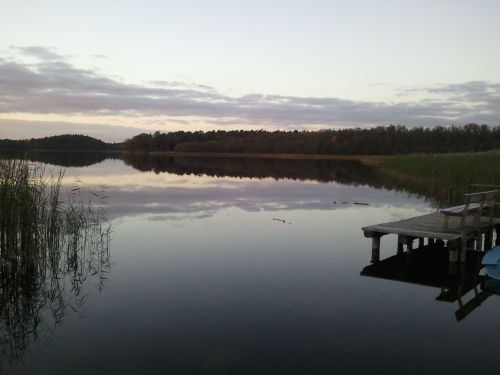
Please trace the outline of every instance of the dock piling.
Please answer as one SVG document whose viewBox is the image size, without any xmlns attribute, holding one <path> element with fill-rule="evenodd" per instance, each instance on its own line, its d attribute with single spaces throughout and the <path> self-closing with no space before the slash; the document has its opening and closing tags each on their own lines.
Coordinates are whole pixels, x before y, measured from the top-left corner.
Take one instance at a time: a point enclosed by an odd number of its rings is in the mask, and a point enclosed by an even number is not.
<svg viewBox="0 0 500 375">
<path fill-rule="evenodd" d="M 483 249 L 483 239 L 482 234 L 479 234 L 476 239 L 475 250 L 478 251 L 482 251 Z"/>
<path fill-rule="evenodd" d="M 490 229 L 485 232 L 484 243 L 484 251 L 486 251 L 490 250 L 493 246 L 492 247 L 493 237 L 493 231 L 494 230 Z"/>
<path fill-rule="evenodd" d="M 377 234 L 375 234 L 371 237 L 372 239 L 372 254 L 371 263 L 375 263 L 379 261 L 380 259 L 380 240 L 381 236 Z"/>
</svg>

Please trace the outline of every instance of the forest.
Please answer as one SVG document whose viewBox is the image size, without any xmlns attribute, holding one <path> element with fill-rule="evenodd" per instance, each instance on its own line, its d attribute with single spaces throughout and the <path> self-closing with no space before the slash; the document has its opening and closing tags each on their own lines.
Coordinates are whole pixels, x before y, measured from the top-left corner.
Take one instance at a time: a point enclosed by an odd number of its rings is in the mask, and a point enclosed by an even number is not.
<svg viewBox="0 0 500 375">
<path fill-rule="evenodd" d="M 86 135 L 66 134 L 41 138 L 37 139 L 20 140 L 0 139 L 0 151 L 24 151 L 39 150 L 70 151 L 110 151 L 118 149 L 119 145 L 108 143 Z"/>
<path fill-rule="evenodd" d="M 166 152 L 170 151 L 183 152 L 240 153 L 323 154 L 350 154 L 383 155 L 422 153 L 474 152 L 500 148 L 500 126 L 494 127 L 484 125 L 468 124 L 461 127 L 456 126 L 446 127 L 423 127 L 409 128 L 402 126 L 383 126 L 366 129 L 354 128 L 335 130 L 305 131 L 275 131 L 251 130 L 192 132 L 179 131 L 167 133 L 141 134 L 125 141 L 122 146 L 124 151 L 135 152 Z"/>
<path fill-rule="evenodd" d="M 122 143 L 109 143 L 84 135 L 60 135 L 38 139 L 20 140 L 0 139 L 0 151 L 27 151 L 40 150 L 73 151 L 114 151 L 137 152 L 173 152 L 236 153 L 324 154 L 393 155 L 420 153 L 476 152 L 500 149 L 500 126 L 493 127 L 485 125 L 468 124 L 464 126 L 438 127 L 421 127 L 409 128 L 402 126 L 381 126 L 367 129 L 353 128 L 313 131 L 267 131 L 263 130 L 201 131 L 190 132 L 186 131 L 178 131 L 166 133 L 156 132 L 152 134 L 143 133 L 126 140 Z"/>
</svg>

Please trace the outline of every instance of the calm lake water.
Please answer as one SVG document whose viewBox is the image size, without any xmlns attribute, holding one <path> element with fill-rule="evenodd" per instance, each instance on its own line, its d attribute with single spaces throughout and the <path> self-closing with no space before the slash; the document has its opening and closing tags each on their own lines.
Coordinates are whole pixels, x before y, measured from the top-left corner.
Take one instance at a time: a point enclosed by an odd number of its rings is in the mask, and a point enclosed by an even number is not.
<svg viewBox="0 0 500 375">
<path fill-rule="evenodd" d="M 57 155 L 51 162 L 66 165 L 64 188 L 70 188 L 78 177 L 84 190 L 104 184 L 109 195 L 107 213 L 112 226 L 111 269 L 101 285 L 89 275 L 84 302 L 67 310 L 57 325 L 50 322 L 47 311 L 39 311 L 41 323 L 35 332 L 25 332 L 29 344 L 21 348 L 13 347 L 14 337 L 3 325 L 0 334 L 1 374 L 386 374 L 472 374 L 500 372 L 500 364 L 494 351 L 500 343 L 499 327 L 500 298 L 492 294 L 464 318 L 453 292 L 458 285 L 476 284 L 476 293 L 481 293 L 481 271 L 470 266 L 460 275 L 443 261 L 439 248 L 435 248 L 436 267 L 419 261 L 425 252 L 417 251 L 414 260 L 400 257 L 370 267 L 371 242 L 362 235 L 362 226 L 429 213 L 435 210 L 428 200 L 382 184 L 372 169 L 353 162 L 220 159 L 216 160 L 148 158 L 123 160 L 94 157 L 78 158 Z M 381 260 L 396 255 L 396 236 L 382 237 Z M 476 296 L 473 288 L 461 299 L 464 305 Z"/>
</svg>

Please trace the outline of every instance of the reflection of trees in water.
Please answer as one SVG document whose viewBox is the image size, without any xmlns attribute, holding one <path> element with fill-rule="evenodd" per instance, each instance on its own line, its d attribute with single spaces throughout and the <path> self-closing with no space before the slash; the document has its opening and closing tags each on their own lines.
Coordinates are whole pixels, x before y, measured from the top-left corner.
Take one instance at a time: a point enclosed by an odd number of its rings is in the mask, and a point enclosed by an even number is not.
<svg viewBox="0 0 500 375">
<path fill-rule="evenodd" d="M 56 178 L 45 180 L 41 178 L 43 171 L 37 168 L 32 169 L 24 162 L 0 161 L 0 349 L 2 357 L 10 361 L 20 361 L 32 342 L 40 338 L 49 338 L 53 327 L 61 323 L 68 313 L 81 311 L 86 302 L 88 285 L 95 282 L 100 291 L 110 267 L 109 241 L 110 227 L 104 225 L 102 206 L 105 195 L 103 190 L 96 193 L 97 205 L 81 200 L 79 187 L 75 187 L 68 196 L 67 203 L 63 205 L 60 199 L 60 184 L 62 173 Z"/>
<path fill-rule="evenodd" d="M 106 152 L 82 152 L 60 151 L 31 151 L 27 152 L 19 151 L 0 152 L 0 158 L 9 159 L 17 159 L 28 160 L 34 162 L 40 162 L 57 166 L 68 167 L 84 167 L 99 163 L 108 159 L 120 159 L 120 153 Z"/>
<path fill-rule="evenodd" d="M 236 158 L 215 157 L 211 158 L 187 157 L 166 157 L 143 154 L 123 154 L 124 163 L 142 171 L 166 172 L 182 175 L 204 175 L 218 177 L 270 178 L 281 179 L 309 180 L 324 182 L 334 182 L 350 185 L 366 185 L 377 189 L 381 188 L 403 192 L 428 200 L 435 206 L 441 206 L 460 203 L 466 190 L 466 183 L 459 184 L 455 181 L 444 176 L 413 174 L 410 169 L 407 173 L 400 173 L 390 169 L 369 166 L 359 161 L 349 160 L 320 160 L 286 159 Z M 479 182 L 488 183 L 488 178 Z"/>
<path fill-rule="evenodd" d="M 125 164 L 141 171 L 153 171 L 157 173 L 166 172 L 181 175 L 204 175 L 218 177 L 262 178 L 289 179 L 305 181 L 335 182 L 351 185 L 366 185 L 372 187 L 405 192 L 429 200 L 435 205 L 439 206 L 460 203 L 466 190 L 466 182 L 457 183 L 456 179 L 446 178 L 454 174 L 438 175 L 425 175 L 414 173 L 413 168 L 409 167 L 403 174 L 400 170 L 388 167 L 378 168 L 366 165 L 359 161 L 349 160 L 316 160 L 294 159 L 237 158 L 219 157 L 169 157 L 145 154 L 124 154 L 104 152 L 59 152 L 37 151 L 28 153 L 19 152 L 15 154 L 0 153 L 0 158 L 11 157 L 69 167 L 81 167 L 99 163 L 109 158 L 114 159 L 122 159 Z M 474 182 L 489 183 L 493 174 L 489 174 L 482 179 L 475 179 Z M 454 190 L 450 198 L 450 189 Z M 455 168 L 460 171 L 464 168 Z"/>
<path fill-rule="evenodd" d="M 144 154 L 123 154 L 124 163 L 142 171 L 153 171 L 157 173 L 165 172 L 183 175 L 204 175 L 218 177 L 265 178 L 305 180 L 311 180 L 323 182 L 336 182 L 349 184 L 353 183 L 358 184 L 368 183 L 374 172 L 374 169 L 358 161 L 340 160 L 321 160 L 287 159 L 243 158 L 236 158 L 216 157 L 210 158 L 188 157 L 167 157 Z"/>
</svg>

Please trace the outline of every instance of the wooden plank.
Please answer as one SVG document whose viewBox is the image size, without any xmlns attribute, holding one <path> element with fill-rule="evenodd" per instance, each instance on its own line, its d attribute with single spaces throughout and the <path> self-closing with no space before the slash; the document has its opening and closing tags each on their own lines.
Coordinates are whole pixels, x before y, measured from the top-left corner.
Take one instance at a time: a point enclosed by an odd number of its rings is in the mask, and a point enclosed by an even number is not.
<svg viewBox="0 0 500 375">
<path fill-rule="evenodd" d="M 455 206 L 443 209 L 442 209 L 438 212 L 440 212 L 446 215 L 461 215 L 465 211 L 466 207 L 465 205 L 458 205 L 460 206 Z M 480 208 L 480 204 L 478 203 L 471 203 L 468 207 L 467 211 L 474 211 Z"/>
<path fill-rule="evenodd" d="M 470 202 L 473 203 L 479 202 L 483 200 L 488 201 L 495 200 L 496 197 L 499 191 L 497 190 L 490 190 L 492 191 L 488 191 L 472 193 L 464 194 L 465 197 L 470 199 Z"/>
<path fill-rule="evenodd" d="M 373 226 L 368 229 L 378 232 L 382 232 L 388 234 L 393 234 L 406 235 L 414 237 L 423 237 L 427 238 L 430 237 L 436 239 L 449 240 L 453 240 L 461 238 L 461 234 L 455 233 L 441 233 L 436 231 L 432 231 L 414 230 L 406 228 L 387 227 L 377 226 Z"/>
</svg>

